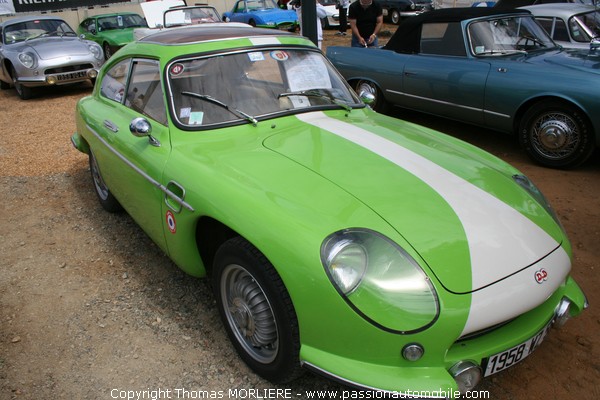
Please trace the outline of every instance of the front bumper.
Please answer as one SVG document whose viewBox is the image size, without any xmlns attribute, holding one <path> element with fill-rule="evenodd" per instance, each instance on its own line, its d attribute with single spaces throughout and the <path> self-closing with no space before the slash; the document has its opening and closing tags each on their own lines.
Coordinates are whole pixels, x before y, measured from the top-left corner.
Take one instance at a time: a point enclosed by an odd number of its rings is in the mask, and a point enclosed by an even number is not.
<svg viewBox="0 0 600 400">
<path fill-rule="evenodd" d="M 459 385 L 449 371 L 454 366 L 462 362 L 467 361 L 479 367 L 484 372 L 488 357 L 512 348 L 528 340 L 541 331 L 549 322 L 553 323 L 556 317 L 557 309 L 563 298 L 571 302 L 570 316 L 576 316 L 587 307 L 587 301 L 583 292 L 574 280 L 569 277 L 559 289 L 541 305 L 498 327 L 456 341 L 442 354 L 427 358 L 427 362 L 413 362 L 410 367 L 398 354 L 398 365 L 385 365 L 334 355 L 312 347 L 303 346 L 301 350 L 301 360 L 305 367 L 347 385 L 358 389 L 400 393 L 407 396 L 423 396 L 433 398 L 456 398 L 459 391 Z M 434 343 L 422 343 L 426 353 Z M 412 341 L 408 334 L 404 339 L 408 344 Z M 419 335 L 414 335 L 417 340 Z"/>
<path fill-rule="evenodd" d="M 84 69 L 77 69 L 72 71 L 68 70 L 64 71 L 58 71 L 50 73 L 41 73 L 33 76 L 23 77 L 19 76 L 18 82 L 23 86 L 32 87 L 59 85 L 75 83 L 95 79 L 98 74 L 98 70 L 95 68 L 88 68 Z"/>
</svg>

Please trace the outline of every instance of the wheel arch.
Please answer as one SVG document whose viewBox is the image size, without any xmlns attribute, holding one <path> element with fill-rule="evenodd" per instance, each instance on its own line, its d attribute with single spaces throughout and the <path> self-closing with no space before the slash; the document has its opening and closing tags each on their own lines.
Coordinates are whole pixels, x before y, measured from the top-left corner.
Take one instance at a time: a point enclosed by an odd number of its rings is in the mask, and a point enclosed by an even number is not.
<svg viewBox="0 0 600 400">
<path fill-rule="evenodd" d="M 195 237 L 196 243 L 200 257 L 207 275 L 211 276 L 213 262 L 217 251 L 220 246 L 228 240 L 236 236 L 243 236 L 222 222 L 209 216 L 203 216 L 198 221 L 196 227 L 196 232 Z"/>
</svg>

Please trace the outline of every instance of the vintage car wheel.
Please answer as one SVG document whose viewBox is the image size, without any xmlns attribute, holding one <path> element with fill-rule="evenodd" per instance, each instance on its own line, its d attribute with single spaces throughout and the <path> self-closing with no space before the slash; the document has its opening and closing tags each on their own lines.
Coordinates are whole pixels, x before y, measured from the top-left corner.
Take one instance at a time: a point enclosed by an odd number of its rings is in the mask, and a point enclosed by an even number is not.
<svg viewBox="0 0 600 400">
<path fill-rule="evenodd" d="M 219 248 L 215 257 L 213 273 L 213 285 L 219 311 L 229 337 L 240 356 L 254 371 L 266 379 L 276 383 L 284 383 L 294 379 L 300 375 L 298 322 L 291 300 L 283 283 L 272 265 L 253 245 L 239 236 L 226 242 Z"/>
<path fill-rule="evenodd" d="M 111 57 L 113 53 L 112 52 L 109 44 L 108 43 L 104 43 L 103 48 L 105 59 L 106 60 L 107 60 Z"/>
<path fill-rule="evenodd" d="M 13 85 L 19 96 L 22 100 L 27 100 L 31 98 L 33 94 L 33 89 L 30 88 L 19 83 L 18 79 L 18 75 L 14 67 L 11 67 L 11 71 L 12 71 L 11 75 L 13 80 Z"/>
<path fill-rule="evenodd" d="M 364 80 L 359 80 L 354 87 L 356 93 L 360 95 L 361 91 L 365 91 L 373 95 L 375 99 L 371 106 L 372 109 L 380 113 L 386 113 L 389 109 L 389 105 L 385 99 L 380 89 L 373 82 Z"/>
<path fill-rule="evenodd" d="M 397 10 L 395 9 L 390 11 L 390 19 L 393 24 L 397 25 L 400 23 L 401 17 L 400 12 Z"/>
<path fill-rule="evenodd" d="M 98 198 L 101 205 L 106 211 L 114 213 L 122 210 L 122 207 L 117 200 L 111 193 L 104 181 L 101 175 L 96 158 L 90 150 L 89 157 L 89 163 L 91 175 L 95 190 Z"/>
<path fill-rule="evenodd" d="M 544 166 L 555 168 L 573 168 L 585 162 L 591 155 L 595 148 L 592 128 L 586 116 L 577 108 L 561 101 L 548 100 L 538 103 L 529 109 L 520 121 L 519 130 L 519 142 L 533 160 Z"/>
</svg>

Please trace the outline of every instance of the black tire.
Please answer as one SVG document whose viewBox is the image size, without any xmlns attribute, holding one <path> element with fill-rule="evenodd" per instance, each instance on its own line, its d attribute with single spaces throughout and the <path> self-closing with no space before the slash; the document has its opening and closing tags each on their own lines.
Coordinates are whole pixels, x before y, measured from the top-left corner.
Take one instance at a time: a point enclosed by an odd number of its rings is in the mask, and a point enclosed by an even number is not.
<svg viewBox="0 0 600 400">
<path fill-rule="evenodd" d="M 4 81 L 0 80 L 0 89 L 2 90 L 6 90 L 10 88 L 10 84 Z"/>
<path fill-rule="evenodd" d="M 592 154 L 595 148 L 594 135 L 591 125 L 583 112 L 577 108 L 565 102 L 556 100 L 545 100 L 534 105 L 525 113 L 519 124 L 519 143 L 533 160 L 541 165 L 552 168 L 560 168 L 564 169 L 577 167 L 586 161 Z"/>
<path fill-rule="evenodd" d="M 30 99 L 33 95 L 33 89 L 29 87 L 22 85 L 18 80 L 18 75 L 14 67 L 11 67 L 11 72 L 13 81 L 13 85 L 19 96 L 22 100 L 26 100 Z"/>
<path fill-rule="evenodd" d="M 271 263 L 251 244 L 241 237 L 235 237 L 222 244 L 216 253 L 212 275 L 213 286 L 219 312 L 228 335 L 239 355 L 250 368 L 262 377 L 274 383 L 285 383 L 297 378 L 302 372 L 299 360 L 300 346 L 298 324 L 293 305 L 285 286 Z"/>
<path fill-rule="evenodd" d="M 97 161 L 91 150 L 90 149 L 89 158 L 89 163 L 92 180 L 97 196 L 102 207 L 107 211 L 112 213 L 116 213 L 122 210 L 122 206 L 112 194 L 103 180 Z"/>
<path fill-rule="evenodd" d="M 393 24 L 397 25 L 400 24 L 401 18 L 400 12 L 398 10 L 394 9 L 392 10 L 391 10 L 389 14 L 390 16 L 390 20 Z"/>
<path fill-rule="evenodd" d="M 354 86 L 356 93 L 360 95 L 361 91 L 366 91 L 374 96 L 375 98 L 374 102 L 370 105 L 373 110 L 380 113 L 384 113 L 388 112 L 390 107 L 388 102 L 384 97 L 382 92 L 376 84 L 370 81 L 364 80 L 358 80 Z"/>
<path fill-rule="evenodd" d="M 256 27 L 256 23 L 255 20 L 251 19 L 250 19 L 248 23 L 250 25 L 253 27 Z"/>
<path fill-rule="evenodd" d="M 113 53 L 109 44 L 108 43 L 104 43 L 103 48 L 104 56 L 105 60 L 108 60 L 113 54 Z"/>
</svg>

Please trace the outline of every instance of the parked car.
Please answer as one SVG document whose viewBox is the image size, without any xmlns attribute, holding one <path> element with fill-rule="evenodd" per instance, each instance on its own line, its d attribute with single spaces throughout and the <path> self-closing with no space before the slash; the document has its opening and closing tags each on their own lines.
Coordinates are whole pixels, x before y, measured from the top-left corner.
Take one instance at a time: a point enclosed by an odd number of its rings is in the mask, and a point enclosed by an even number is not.
<svg viewBox="0 0 600 400">
<path fill-rule="evenodd" d="M 298 20 L 296 12 L 292 10 L 280 8 L 274 0 L 238 0 L 230 11 L 223 13 L 223 20 L 226 22 L 240 22 L 248 24 L 254 27 L 273 28 L 293 31 L 298 25 Z"/>
<path fill-rule="evenodd" d="M 318 0 L 321 5 L 325 8 L 328 17 L 322 18 L 321 22 L 323 29 L 329 29 L 334 27 L 338 27 L 340 25 L 339 16 L 339 11 L 337 7 L 337 0 Z"/>
<path fill-rule="evenodd" d="M 596 0 L 499 0 L 495 3 L 494 7 L 501 9 L 509 9 L 526 6 L 541 4 L 563 3 L 572 4 L 581 4 L 594 5 Z"/>
<path fill-rule="evenodd" d="M 165 30 L 125 46 L 103 66 L 93 93 L 77 102 L 74 146 L 89 157 L 92 182 L 102 207 L 111 212 L 123 207 L 180 268 L 194 276 L 210 276 L 223 325 L 240 356 L 258 375 L 280 384 L 298 376 L 302 366 L 360 388 L 405 391 L 468 391 L 481 379 L 517 363 L 537 348 L 551 326 L 557 327 L 586 308 L 585 295 L 571 277 L 571 244 L 551 208 L 530 180 L 513 167 L 479 149 L 446 135 L 377 113 L 366 107 L 315 45 L 304 37 L 272 29 L 202 26 Z"/>
<path fill-rule="evenodd" d="M 135 39 L 138 40 L 144 37 L 157 32 L 163 29 L 171 29 L 203 24 L 215 24 L 219 25 L 223 24 L 221 17 L 218 12 L 214 7 L 206 5 L 168 7 L 168 2 L 164 8 L 155 7 L 163 2 L 148 2 L 140 4 L 148 20 L 153 22 L 148 28 L 141 28 L 135 29 L 134 34 Z M 157 16 L 160 15 L 160 20 Z"/>
<path fill-rule="evenodd" d="M 432 0 L 376 0 L 381 6 L 383 10 L 383 15 L 385 19 L 394 24 L 399 24 L 402 18 L 414 16 L 433 9 Z"/>
<path fill-rule="evenodd" d="M 104 60 L 103 51 L 99 45 L 91 41 L 81 39 L 63 19 L 49 16 L 28 16 L 10 19 L 0 23 L 1 44 L 0 49 L 0 89 L 8 89 L 13 85 L 21 99 L 26 100 L 33 96 L 36 87 L 68 84 L 85 81 L 94 81 Z"/>
<path fill-rule="evenodd" d="M 548 33 L 555 42 L 565 48 L 571 48 L 590 49 L 590 45 L 596 46 L 600 45 L 590 43 L 600 35 L 600 11 L 593 5 L 558 3 L 552 4 L 544 4 L 522 7 L 532 13 L 536 19 Z"/>
<path fill-rule="evenodd" d="M 96 15 L 83 20 L 78 27 L 78 33 L 82 35 L 87 39 L 95 42 L 102 46 L 104 53 L 105 59 L 111 58 L 112 54 L 126 44 L 134 40 L 133 33 L 134 29 L 148 26 L 145 21 L 139 14 L 127 12 L 122 13 L 117 13 Z"/>
<path fill-rule="evenodd" d="M 373 107 L 381 112 L 392 105 L 445 117 L 516 135 L 528 155 L 537 162 L 548 167 L 563 168 L 575 167 L 586 161 L 600 143 L 600 101 L 597 96 L 600 86 L 598 64 L 599 56 L 596 52 L 582 51 L 566 51 L 556 45 L 528 11 L 473 7 L 435 10 L 409 19 L 402 23 L 384 48 L 367 50 L 347 47 L 328 47 L 327 56 L 357 91 L 367 91 L 377 97 Z"/>
</svg>

